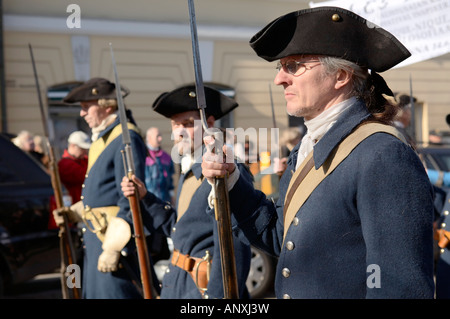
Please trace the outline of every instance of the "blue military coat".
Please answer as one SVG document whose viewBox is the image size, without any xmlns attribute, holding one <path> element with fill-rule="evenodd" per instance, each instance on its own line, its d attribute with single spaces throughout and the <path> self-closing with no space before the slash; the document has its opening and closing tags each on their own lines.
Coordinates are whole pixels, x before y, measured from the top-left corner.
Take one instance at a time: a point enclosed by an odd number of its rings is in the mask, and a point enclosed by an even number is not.
<svg viewBox="0 0 450 319">
<path fill-rule="evenodd" d="M 433 276 L 433 238 L 432 233 L 433 211 L 433 191 L 421 161 L 413 150 L 394 136 L 384 133 L 376 133 L 359 144 L 345 160 L 325 179 L 318 186 L 298 211 L 284 238 L 283 209 L 287 188 L 295 167 L 299 145 L 294 148 L 288 160 L 288 167 L 280 181 L 280 198 L 275 205 L 268 201 L 245 180 L 239 179 L 230 194 L 237 236 L 270 253 L 279 257 L 276 276 L 275 289 L 277 298 L 433 298 L 434 289 Z M 363 102 L 356 101 L 314 147 L 315 169 L 322 165 L 335 147 L 359 124 L 370 116 Z"/>
<path fill-rule="evenodd" d="M 450 253 L 449 248 L 440 248 L 439 253 L 436 264 L 436 299 L 450 299 Z M 444 198 L 442 210 L 438 212 L 440 213 L 436 221 L 438 229 L 443 229 L 450 232 L 450 191 L 446 188 L 445 190 L 447 193 L 446 197 Z"/>
<path fill-rule="evenodd" d="M 224 298 L 218 238 L 217 224 L 214 218 L 214 213 L 207 215 L 208 207 L 207 198 L 211 190 L 211 186 L 205 178 L 193 195 L 186 211 L 177 223 L 177 211 L 170 205 L 148 192 L 142 201 L 144 210 L 150 214 L 151 218 L 145 217 L 144 223 L 150 223 L 152 227 L 162 232 L 172 239 L 174 248 L 178 250 L 183 254 L 201 258 L 205 256 L 207 249 L 212 256 L 211 272 L 207 292 L 208 298 Z M 201 298 L 201 295 L 190 275 L 184 270 L 169 263 L 169 268 L 162 281 L 161 298 L 180 299 L 188 299 Z M 248 298 L 248 292 L 245 284 L 250 267 L 251 255 L 250 246 L 235 238 L 234 245 L 239 294 L 241 298 Z M 201 163 L 196 163 L 190 168 L 197 179 L 202 178 Z M 178 185 L 177 203 L 179 203 L 180 193 L 185 177 L 189 172 L 181 175 Z M 251 175 L 245 170 L 241 178 L 251 182 Z"/>
<path fill-rule="evenodd" d="M 124 150 L 121 133 L 111 141 L 101 153 L 92 166 L 87 172 L 82 193 L 82 203 L 92 208 L 110 206 L 117 206 L 121 207 L 116 217 L 122 218 L 128 222 L 133 233 L 133 226 L 132 217 L 129 206 L 129 200 L 123 195 L 120 184 L 125 173 L 121 150 Z M 98 257 L 102 252 L 102 243 L 94 232 L 86 230 L 83 236 L 84 246 L 84 259 L 82 291 L 83 298 L 98 299 L 143 298 L 131 281 L 130 272 L 122 268 L 115 272 L 109 272 L 103 273 L 97 270 Z M 146 146 L 142 138 L 136 131 L 130 130 L 136 177 L 145 178 L 145 168 Z M 135 251 L 134 240 L 130 240 L 127 246 L 129 257 L 125 259 L 121 257 L 123 262 L 129 264 L 133 271 L 134 278 L 140 278 L 138 264 L 132 257 Z M 119 117 L 117 120 L 100 133 L 99 138 L 105 140 L 115 127 L 120 125 Z M 94 143 L 90 150 L 89 156 L 93 156 L 95 149 Z"/>
</svg>

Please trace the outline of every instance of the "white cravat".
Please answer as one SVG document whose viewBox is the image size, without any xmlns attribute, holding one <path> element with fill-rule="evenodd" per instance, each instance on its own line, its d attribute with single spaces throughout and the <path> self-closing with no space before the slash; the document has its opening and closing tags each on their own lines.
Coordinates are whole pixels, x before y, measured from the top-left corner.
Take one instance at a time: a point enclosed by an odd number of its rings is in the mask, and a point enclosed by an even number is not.
<svg viewBox="0 0 450 319">
<path fill-rule="evenodd" d="M 325 134 L 334 124 L 337 120 L 340 115 L 351 105 L 356 102 L 356 97 L 352 97 L 329 108 L 324 111 L 316 117 L 308 121 L 303 122 L 307 128 L 307 132 L 302 139 L 300 147 L 298 152 L 298 156 L 296 166 L 296 170 L 303 161 L 313 149 L 314 146 Z"/>
<path fill-rule="evenodd" d="M 202 152 L 199 153 L 201 154 L 197 154 L 198 150 L 197 148 L 197 151 L 192 152 L 194 153 L 189 153 L 182 156 L 181 161 L 181 173 L 186 174 L 191 168 L 195 163 L 201 163 L 202 161 Z M 197 155 L 197 158 L 194 158 L 195 155 Z"/>
<path fill-rule="evenodd" d="M 91 140 L 94 142 L 98 139 L 99 134 L 107 127 L 114 122 L 118 115 L 116 114 L 118 113 L 114 113 L 107 116 L 101 123 L 98 127 L 91 128 L 92 134 Z"/>
</svg>

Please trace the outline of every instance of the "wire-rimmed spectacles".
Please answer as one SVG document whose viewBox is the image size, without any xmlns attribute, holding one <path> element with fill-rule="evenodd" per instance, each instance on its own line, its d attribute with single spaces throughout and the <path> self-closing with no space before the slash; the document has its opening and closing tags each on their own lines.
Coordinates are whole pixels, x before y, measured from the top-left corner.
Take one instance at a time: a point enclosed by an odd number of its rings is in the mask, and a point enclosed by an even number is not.
<svg viewBox="0 0 450 319">
<path fill-rule="evenodd" d="M 322 62 L 320 60 L 300 61 L 293 60 L 289 60 L 282 64 L 279 60 L 276 67 L 276 68 L 279 72 L 280 71 L 282 67 L 284 71 L 290 74 L 295 76 L 299 76 L 306 72 L 306 70 L 310 69 L 313 67 L 308 68 L 306 65 L 307 63 L 320 62 L 318 63 Z"/>
</svg>

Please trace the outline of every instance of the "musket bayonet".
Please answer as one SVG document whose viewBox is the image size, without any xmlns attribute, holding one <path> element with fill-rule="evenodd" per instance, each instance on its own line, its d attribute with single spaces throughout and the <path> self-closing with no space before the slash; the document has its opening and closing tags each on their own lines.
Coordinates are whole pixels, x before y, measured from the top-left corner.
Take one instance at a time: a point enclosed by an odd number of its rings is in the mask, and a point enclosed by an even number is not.
<svg viewBox="0 0 450 319">
<path fill-rule="evenodd" d="M 144 232 L 141 212 L 137 192 L 137 187 L 135 194 L 128 197 L 132 214 L 134 230 L 134 234 L 137 250 L 142 285 L 143 289 L 144 299 L 152 299 L 155 295 L 153 288 L 152 275 L 150 269 L 150 263 L 146 240 Z M 110 49 L 113 68 L 115 79 L 117 101 L 120 120 L 122 128 L 122 137 L 124 146 L 125 156 L 124 165 L 130 181 L 135 171 L 134 161 L 133 158 L 131 140 L 129 132 L 127 119 L 117 70 L 112 45 L 110 42 Z"/>
<path fill-rule="evenodd" d="M 215 214 L 218 226 L 220 253 L 224 294 L 224 299 L 238 299 L 239 295 L 237 281 L 236 268 L 233 239 L 231 229 L 231 222 L 229 198 L 226 180 L 226 176 L 215 178 L 214 188 L 216 197 L 214 200 Z M 192 46 L 194 64 L 197 104 L 200 114 L 204 130 L 207 131 L 208 127 L 205 114 L 206 102 L 200 60 L 194 3 L 193 0 L 188 0 Z M 215 133 L 216 143 L 216 152 L 222 152 L 217 148 L 218 140 L 224 141 L 223 135 L 221 138 Z"/>
<path fill-rule="evenodd" d="M 200 114 L 203 128 L 206 132 L 208 130 L 208 126 L 206 120 L 205 107 L 206 109 L 206 100 L 205 96 L 201 65 L 199 48 L 196 22 L 195 11 L 193 0 L 188 0 L 189 11 L 190 17 L 190 25 L 192 45 L 193 54 L 193 58 L 195 77 L 197 104 Z"/>
</svg>

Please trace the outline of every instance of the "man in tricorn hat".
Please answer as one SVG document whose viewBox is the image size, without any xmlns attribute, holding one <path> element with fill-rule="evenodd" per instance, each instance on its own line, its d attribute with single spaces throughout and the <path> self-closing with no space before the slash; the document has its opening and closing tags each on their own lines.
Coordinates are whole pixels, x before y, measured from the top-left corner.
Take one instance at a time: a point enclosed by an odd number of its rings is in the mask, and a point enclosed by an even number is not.
<svg viewBox="0 0 450 319">
<path fill-rule="evenodd" d="M 412 104 L 416 102 L 416 98 L 414 96 L 411 104 L 411 96 L 404 94 L 397 94 L 396 99 L 398 103 L 399 109 L 398 113 L 394 119 L 394 125 L 403 135 L 406 139 L 409 144 L 415 149 L 417 147 L 415 138 L 411 133 L 410 127 L 412 123 Z"/>
<path fill-rule="evenodd" d="M 160 230 L 173 241 L 174 250 L 168 270 L 162 281 L 161 298 L 181 299 L 204 298 L 224 298 L 217 227 L 214 215 L 206 215 L 208 196 L 211 190 L 211 186 L 203 177 L 201 171 L 201 159 L 203 143 L 200 113 L 197 107 L 196 90 L 194 85 L 185 85 L 170 92 L 161 94 L 154 102 L 153 110 L 170 119 L 175 145 L 171 156 L 181 155 L 181 173 L 176 200 L 176 209 L 159 199 L 153 194 L 147 191 L 141 180 L 135 179 L 137 185 L 147 212 L 152 216 L 153 227 Z M 212 128 L 215 122 L 238 106 L 236 102 L 215 89 L 205 86 L 207 124 Z M 236 239 L 234 245 L 239 293 L 241 298 L 248 297 L 246 282 L 250 266 L 251 254 L 250 247 Z M 134 187 L 125 176 L 122 183 L 122 189 L 126 196 L 134 193 Z M 251 183 L 251 174 L 240 165 L 241 171 L 241 177 Z"/>
<path fill-rule="evenodd" d="M 74 204 L 69 209 L 65 208 L 54 211 L 55 221 L 58 217 L 58 213 L 66 213 L 70 221 L 74 222 L 83 221 L 87 229 L 83 234 L 84 256 L 84 262 L 82 292 L 82 298 L 96 299 L 143 298 L 133 281 L 139 282 L 139 270 L 137 260 L 133 259 L 135 251 L 134 240 L 130 240 L 133 228 L 133 224 L 128 199 L 121 194 L 120 183 L 125 171 L 121 150 L 123 150 L 122 135 L 122 128 L 117 110 L 116 88 L 115 84 L 103 78 L 92 78 L 69 93 L 64 100 L 67 103 L 79 102 L 81 106 L 80 116 L 87 122 L 92 131 L 92 143 L 89 150 L 87 171 L 82 191 L 81 201 Z M 143 179 L 145 175 L 145 168 L 146 146 L 131 116 L 129 109 L 127 115 L 136 175 Z M 126 89 L 121 88 L 125 96 L 129 93 Z"/>
<path fill-rule="evenodd" d="M 288 167 L 280 181 L 280 200 L 274 205 L 240 177 L 229 192 L 231 202 L 241 208 L 233 211 L 239 237 L 279 257 L 275 286 L 277 298 L 433 298 L 433 192 L 425 170 L 416 154 L 391 124 L 397 109 L 382 96 L 393 94 L 378 72 L 387 70 L 409 57 L 410 53 L 392 34 L 349 11 L 334 7 L 319 7 L 289 13 L 271 22 L 249 41 L 256 54 L 268 61 L 278 60 L 277 73 L 274 82 L 284 88 L 287 112 L 291 115 L 304 118 L 307 131 L 301 142 L 292 150 L 288 160 Z M 241 170 L 232 163 L 216 163 L 209 154 L 204 154 L 202 166 L 203 175 L 208 179 L 229 173 L 232 180 Z"/>
</svg>

